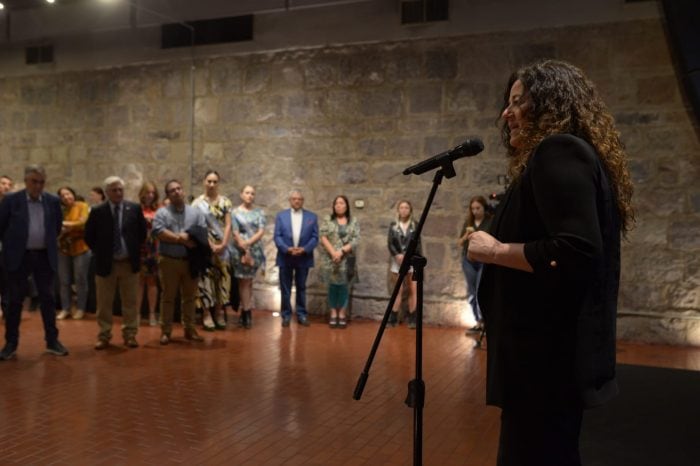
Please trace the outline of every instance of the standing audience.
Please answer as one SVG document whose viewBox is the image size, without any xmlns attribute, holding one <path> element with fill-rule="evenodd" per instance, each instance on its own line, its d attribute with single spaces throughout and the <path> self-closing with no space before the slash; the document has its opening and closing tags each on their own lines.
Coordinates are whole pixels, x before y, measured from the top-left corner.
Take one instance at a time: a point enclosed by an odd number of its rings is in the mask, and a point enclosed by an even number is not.
<svg viewBox="0 0 700 466">
<path fill-rule="evenodd" d="M 122 320 L 122 334 L 125 347 L 137 348 L 136 335 L 138 331 L 139 311 L 137 305 L 138 275 L 140 264 L 141 247 L 146 237 L 146 223 L 139 204 L 124 200 L 124 182 L 120 177 L 110 176 L 103 181 L 108 201 L 100 204 L 91 210 L 85 229 L 85 238 L 95 257 L 96 275 L 97 319 L 99 331 L 95 349 L 100 350 L 107 348 L 112 337 L 113 310 L 112 306 L 117 289 L 120 293 Z"/>
<path fill-rule="evenodd" d="M 198 298 L 199 306 L 202 311 L 202 326 L 205 331 L 211 331 L 226 328 L 226 311 L 230 298 L 230 247 L 232 202 L 225 196 L 219 194 L 219 187 L 220 177 L 217 171 L 211 170 L 205 173 L 204 184 L 205 193 L 196 198 L 192 205 L 200 210 L 205 217 L 208 229 L 209 244 L 212 250 L 212 266 L 200 277 Z M 215 312 L 216 319 L 212 320 L 212 312 Z"/>
<path fill-rule="evenodd" d="M 400 200 L 397 204 L 397 212 L 396 219 L 390 224 L 387 243 L 391 258 L 390 270 L 395 284 L 399 277 L 399 269 L 404 260 L 412 260 L 404 256 L 416 229 L 417 225 L 412 216 L 413 211 L 412 204 L 407 200 Z M 407 288 L 409 297 L 409 312 L 407 318 L 408 328 L 416 329 L 417 284 L 413 279 L 413 271 L 412 266 L 400 286 L 388 323 L 392 326 L 398 325 L 399 321 L 398 316 L 402 301 L 402 294 Z M 419 237 L 415 253 L 421 256 L 422 250 Z"/>
<path fill-rule="evenodd" d="M 85 225 L 88 217 L 89 207 L 84 201 L 77 200 L 76 192 L 70 187 L 64 186 L 56 191 L 62 203 L 63 216 L 62 229 L 58 238 L 59 244 L 59 274 L 61 309 L 56 316 L 60 320 L 70 317 L 77 320 L 83 319 L 88 297 L 88 274 L 91 254 L 88 246 L 85 241 Z M 72 307 L 72 283 L 76 286 L 76 307 Z"/>
<path fill-rule="evenodd" d="M 4 249 L 3 257 L 5 269 L 8 275 L 7 283 L 9 303 L 5 318 L 5 345 L 0 352 L 0 360 L 8 360 L 15 357 L 19 342 L 19 329 L 21 317 L 22 303 L 27 291 L 28 277 L 32 275 L 38 291 L 47 352 L 59 356 L 68 355 L 68 350 L 58 341 L 58 330 L 56 326 L 56 309 L 54 297 L 54 278 L 58 269 L 58 236 L 62 227 L 62 215 L 60 201 L 57 197 L 45 192 L 46 174 L 44 168 L 38 165 L 30 165 L 25 168 L 24 175 L 25 189 L 18 192 L 6 195 L 0 205 L 0 236 Z"/>
<path fill-rule="evenodd" d="M 310 325 L 307 315 L 306 300 L 306 281 L 309 269 L 314 266 L 314 259 L 313 252 L 318 243 L 318 222 L 316 214 L 303 208 L 304 198 L 300 190 L 293 190 L 289 196 L 290 209 L 283 210 L 276 215 L 274 234 L 274 241 L 277 248 L 276 264 L 279 268 L 279 278 L 281 294 L 282 327 L 289 327 L 292 313 L 291 302 L 292 281 L 296 289 L 296 310 L 298 323 L 303 326 Z"/>
<path fill-rule="evenodd" d="M 168 345 L 171 339 L 176 295 L 180 291 L 182 320 L 185 339 L 199 342 L 204 340 L 197 332 L 195 326 L 195 303 L 197 291 L 198 278 L 202 271 L 203 260 L 207 260 L 211 252 L 208 242 L 208 232 L 205 218 L 201 211 L 185 203 L 186 197 L 179 180 L 171 180 L 165 184 L 165 193 L 169 201 L 168 205 L 157 210 L 153 223 L 153 233 L 159 240 L 159 271 L 162 290 L 160 315 L 161 329 L 160 345 Z"/>
<path fill-rule="evenodd" d="M 332 213 L 324 219 L 319 233 L 324 252 L 321 256 L 320 273 L 321 281 L 328 286 L 328 302 L 330 310 L 329 327 L 334 328 L 347 328 L 347 310 L 350 293 L 350 287 L 358 280 L 357 271 L 356 252 L 360 237 L 360 226 L 356 218 L 351 216 L 349 202 L 346 196 L 340 195 L 334 199 L 332 206 Z"/>
<path fill-rule="evenodd" d="M 486 212 L 487 202 L 483 196 L 475 196 L 470 199 L 468 212 L 464 223 L 461 230 L 462 234 L 458 240 L 458 244 L 462 249 L 462 269 L 466 280 L 467 290 L 467 299 L 472 311 L 475 323 L 468 331 L 478 332 L 482 330 L 483 326 L 483 318 L 478 301 L 477 292 L 482 272 L 483 264 L 477 261 L 471 261 L 467 256 L 469 242 L 468 238 L 470 234 L 476 231 L 489 231 L 491 221 Z"/>
<path fill-rule="evenodd" d="M 479 231 L 469 234 L 469 259 L 485 263 L 479 291 L 479 302 L 484 314 L 488 342 L 487 365 L 487 403 L 501 408 L 501 427 L 497 465 L 580 466 L 579 441 L 583 410 L 606 402 L 618 392 L 615 376 L 615 324 L 620 272 L 620 236 L 632 226 L 634 219 L 631 200 L 633 190 L 624 149 L 613 119 L 591 81 L 577 68 L 562 61 L 544 60 L 522 68 L 512 74 L 505 90 L 502 109 L 502 138 L 508 154 L 511 183 L 493 219 L 490 233 Z"/>
<path fill-rule="evenodd" d="M 91 207 L 101 203 L 105 201 L 106 197 L 103 188 L 99 186 L 94 186 L 96 187 L 92 187 L 88 195 L 88 202 Z"/>
<path fill-rule="evenodd" d="M 156 316 L 156 307 L 158 295 L 158 239 L 152 234 L 153 222 L 156 212 L 160 206 L 159 202 L 159 193 L 154 183 L 147 181 L 142 184 L 138 195 L 141 210 L 146 223 L 147 232 L 145 241 L 142 243 L 140 264 L 138 293 L 137 298 L 137 309 L 140 314 L 143 304 L 144 291 L 147 299 L 148 315 L 148 322 L 150 326 L 157 326 L 158 322 Z"/>
<path fill-rule="evenodd" d="M 259 268 L 265 264 L 265 256 L 261 241 L 266 224 L 266 218 L 262 209 L 253 206 L 255 195 L 255 190 L 253 186 L 247 185 L 241 190 L 240 196 L 242 203 L 233 210 L 233 231 L 235 247 L 234 273 L 239 285 L 240 306 L 241 312 L 239 325 L 249 330 L 252 326 L 252 294 L 253 280 Z"/>
</svg>

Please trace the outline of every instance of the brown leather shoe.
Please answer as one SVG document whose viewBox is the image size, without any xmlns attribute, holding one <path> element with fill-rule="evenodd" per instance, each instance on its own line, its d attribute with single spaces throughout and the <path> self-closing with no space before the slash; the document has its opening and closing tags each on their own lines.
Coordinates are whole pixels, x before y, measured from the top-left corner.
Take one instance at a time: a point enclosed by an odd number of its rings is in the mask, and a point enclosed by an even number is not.
<svg viewBox="0 0 700 466">
<path fill-rule="evenodd" d="M 195 329 L 186 329 L 184 335 L 186 340 L 194 341 L 199 342 L 204 341 L 203 337 L 199 335 Z"/>
<path fill-rule="evenodd" d="M 94 346 L 94 349 L 97 350 L 102 350 L 106 349 L 109 345 L 109 343 L 108 341 L 103 339 L 99 339 Z"/>
<path fill-rule="evenodd" d="M 163 345 L 168 345 L 170 341 L 170 336 L 167 334 L 163 333 L 160 338 L 160 344 Z"/>
<path fill-rule="evenodd" d="M 138 348 L 139 346 L 138 342 L 136 341 L 135 337 L 129 337 L 125 339 L 124 344 L 126 347 L 131 348 Z"/>
</svg>

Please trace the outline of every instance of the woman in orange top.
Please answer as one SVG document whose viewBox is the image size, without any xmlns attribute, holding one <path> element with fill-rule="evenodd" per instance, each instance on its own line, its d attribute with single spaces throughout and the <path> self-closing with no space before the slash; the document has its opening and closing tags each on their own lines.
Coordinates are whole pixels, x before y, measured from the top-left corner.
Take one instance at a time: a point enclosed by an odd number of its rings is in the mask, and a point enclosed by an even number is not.
<svg viewBox="0 0 700 466">
<path fill-rule="evenodd" d="M 61 307 L 56 319 L 64 319 L 68 317 L 75 319 L 82 319 L 87 300 L 88 288 L 88 271 L 90 260 L 90 251 L 84 240 L 84 229 L 90 208 L 85 202 L 76 200 L 77 195 L 72 188 L 65 186 L 58 189 L 58 193 L 63 209 L 63 227 L 58 239 L 59 243 L 59 272 Z M 71 283 L 75 284 L 77 296 L 76 305 L 73 311 L 71 304 Z"/>
</svg>

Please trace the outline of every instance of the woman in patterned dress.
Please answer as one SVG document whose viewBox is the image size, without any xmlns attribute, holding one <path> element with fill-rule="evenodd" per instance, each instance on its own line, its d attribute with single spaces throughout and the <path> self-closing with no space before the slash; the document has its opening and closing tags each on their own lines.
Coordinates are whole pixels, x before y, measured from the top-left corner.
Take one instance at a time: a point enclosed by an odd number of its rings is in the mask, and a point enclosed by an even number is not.
<svg viewBox="0 0 700 466">
<path fill-rule="evenodd" d="M 139 273 L 139 286 L 137 302 L 137 311 L 141 313 L 144 290 L 145 288 L 147 299 L 147 304 L 149 312 L 148 317 L 149 326 L 157 326 L 156 310 L 158 287 L 158 257 L 157 253 L 158 249 L 158 240 L 151 234 L 153 221 L 156 212 L 160 206 L 158 190 L 153 182 L 147 181 L 142 184 L 138 196 L 140 205 L 147 224 L 147 236 L 141 248 L 141 265 Z"/>
<path fill-rule="evenodd" d="M 231 217 L 232 203 L 229 199 L 218 192 L 220 177 L 216 171 L 210 170 L 205 174 L 204 183 L 205 192 L 193 201 L 192 205 L 197 208 L 205 215 L 209 233 L 209 241 L 212 252 L 212 265 L 199 280 L 198 306 L 202 309 L 202 324 L 204 330 L 209 331 L 226 328 L 226 308 L 229 304 L 230 290 L 230 259 L 228 246 L 231 232 Z M 216 319 L 212 321 L 212 311 L 216 312 Z"/>
<path fill-rule="evenodd" d="M 239 283 L 240 305 L 241 313 L 239 325 L 248 329 L 252 327 L 252 290 L 253 280 L 259 268 L 265 264 L 265 256 L 261 241 L 266 223 L 265 215 L 262 209 L 253 206 L 255 195 L 255 188 L 247 184 L 240 192 L 242 203 L 233 210 L 233 236 L 235 245 L 234 251 L 234 273 Z"/>
<path fill-rule="evenodd" d="M 326 254 L 321 254 L 320 276 L 322 282 L 328 286 L 328 301 L 330 309 L 330 317 L 329 324 L 331 328 L 346 328 L 347 324 L 346 310 L 348 305 L 351 285 L 357 281 L 357 269 L 356 252 L 360 236 L 360 226 L 356 219 L 351 216 L 348 198 L 341 194 L 334 199 L 331 214 L 325 218 L 319 231 L 320 241 Z"/>
</svg>

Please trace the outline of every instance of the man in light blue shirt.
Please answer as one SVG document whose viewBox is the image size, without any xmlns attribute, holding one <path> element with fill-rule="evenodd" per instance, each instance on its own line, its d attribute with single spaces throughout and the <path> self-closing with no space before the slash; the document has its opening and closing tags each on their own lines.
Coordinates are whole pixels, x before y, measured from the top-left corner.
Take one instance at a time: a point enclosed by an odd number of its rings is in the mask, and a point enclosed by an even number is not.
<svg viewBox="0 0 700 466">
<path fill-rule="evenodd" d="M 201 211 L 186 204 L 184 191 L 179 180 L 172 180 L 165 184 L 165 193 L 170 202 L 168 206 L 159 208 L 154 218 L 152 232 L 159 240 L 159 274 L 162 290 L 160 310 L 161 320 L 161 345 L 167 345 L 171 338 L 175 299 L 178 289 L 181 295 L 181 312 L 185 339 L 195 341 L 204 341 L 195 328 L 195 301 L 198 288 L 198 277 L 192 274 L 190 261 L 194 259 L 189 252 L 198 246 L 196 239 L 191 233 L 198 228 L 204 232 L 204 239 L 206 243 L 206 221 Z"/>
</svg>

